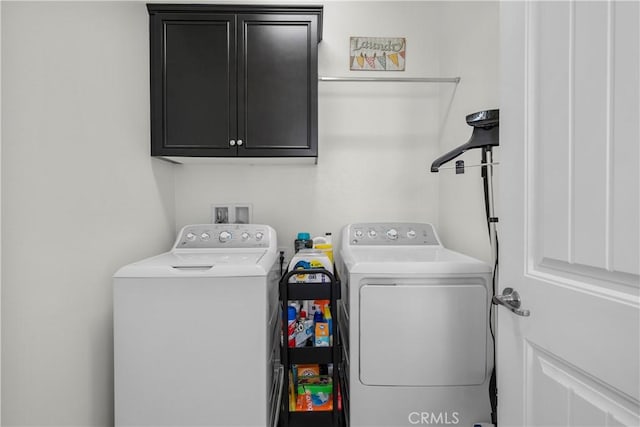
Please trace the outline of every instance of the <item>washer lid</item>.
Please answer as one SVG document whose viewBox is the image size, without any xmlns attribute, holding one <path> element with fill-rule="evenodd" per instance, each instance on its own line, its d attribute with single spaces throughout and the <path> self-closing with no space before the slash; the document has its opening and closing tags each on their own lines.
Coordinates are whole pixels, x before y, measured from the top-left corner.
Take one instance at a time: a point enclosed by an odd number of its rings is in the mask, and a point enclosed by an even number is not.
<svg viewBox="0 0 640 427">
<path fill-rule="evenodd" d="M 439 246 L 423 246 L 413 247 L 387 246 L 385 247 L 351 247 L 342 249 L 341 254 L 345 264 L 351 273 L 402 274 L 430 274 L 489 273 L 493 270 L 489 265 L 479 260 Z"/>
<path fill-rule="evenodd" d="M 247 276 L 262 276 L 267 274 L 275 261 L 275 252 L 266 250 L 240 251 L 236 250 L 232 252 L 226 251 L 191 251 L 169 252 L 139 261 L 121 268 L 114 276 L 119 278 L 128 277 L 132 278 L 153 277 L 224 277 Z"/>
</svg>

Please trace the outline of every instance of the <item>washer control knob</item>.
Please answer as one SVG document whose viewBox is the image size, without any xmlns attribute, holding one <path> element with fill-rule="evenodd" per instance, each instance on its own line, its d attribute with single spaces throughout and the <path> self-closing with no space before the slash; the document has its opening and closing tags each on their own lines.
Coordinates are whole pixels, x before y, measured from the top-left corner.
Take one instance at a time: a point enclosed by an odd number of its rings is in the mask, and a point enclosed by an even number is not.
<svg viewBox="0 0 640 427">
<path fill-rule="evenodd" d="M 189 241 L 193 241 L 195 240 L 197 236 L 193 233 L 189 232 L 186 236 L 186 239 Z"/>
<path fill-rule="evenodd" d="M 398 238 L 398 232 L 397 230 L 392 228 L 393 229 L 389 229 L 386 233 L 387 238 L 391 240 L 397 240 Z"/>
<path fill-rule="evenodd" d="M 263 239 L 264 235 L 262 232 L 257 232 L 255 235 L 256 242 L 257 241 L 261 241 Z"/>
<path fill-rule="evenodd" d="M 241 235 L 241 237 L 243 241 L 246 241 L 250 238 L 250 234 L 247 232 L 243 232 Z"/>
<path fill-rule="evenodd" d="M 416 238 L 417 234 L 415 230 L 411 229 L 407 232 L 407 236 L 409 239 L 413 239 Z"/>
<path fill-rule="evenodd" d="M 222 244 L 223 243 L 230 241 L 232 237 L 231 233 L 230 233 L 227 231 L 222 231 L 219 236 L 219 240 Z"/>
<path fill-rule="evenodd" d="M 368 236 L 373 239 L 377 237 L 377 233 L 374 229 L 370 229 L 368 233 Z"/>
<path fill-rule="evenodd" d="M 204 232 L 200 235 L 200 239 L 203 241 L 208 241 L 210 238 L 210 234 L 206 232 Z"/>
<path fill-rule="evenodd" d="M 358 238 L 362 238 L 364 235 L 363 231 L 361 230 L 356 230 L 355 232 L 355 236 Z"/>
</svg>

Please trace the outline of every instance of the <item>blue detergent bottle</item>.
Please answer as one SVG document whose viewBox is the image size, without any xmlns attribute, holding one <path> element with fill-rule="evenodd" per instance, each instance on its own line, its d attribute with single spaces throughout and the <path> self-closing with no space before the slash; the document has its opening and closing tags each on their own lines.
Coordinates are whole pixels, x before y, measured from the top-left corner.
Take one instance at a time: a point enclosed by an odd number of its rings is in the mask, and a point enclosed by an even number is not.
<svg viewBox="0 0 640 427">
<path fill-rule="evenodd" d="M 310 233 L 305 232 L 302 232 L 298 233 L 297 238 L 294 242 L 294 249 L 296 253 L 301 249 L 310 248 L 308 249 L 313 248 L 313 241 L 311 238 Z"/>
</svg>

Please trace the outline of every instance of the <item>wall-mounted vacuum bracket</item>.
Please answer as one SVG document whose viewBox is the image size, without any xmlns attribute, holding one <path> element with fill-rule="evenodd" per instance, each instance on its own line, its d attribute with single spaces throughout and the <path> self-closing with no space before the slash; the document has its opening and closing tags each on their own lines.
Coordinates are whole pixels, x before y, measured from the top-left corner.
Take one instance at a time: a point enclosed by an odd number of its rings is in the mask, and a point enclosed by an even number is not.
<svg viewBox="0 0 640 427">
<path fill-rule="evenodd" d="M 438 172 L 440 167 L 444 164 L 454 159 L 466 151 L 477 148 L 488 148 L 499 145 L 499 109 L 494 110 L 488 110 L 474 113 L 466 116 L 466 120 L 467 124 L 473 127 L 473 132 L 471 137 L 468 142 L 450 151 L 436 159 L 431 166 L 431 172 Z"/>
</svg>

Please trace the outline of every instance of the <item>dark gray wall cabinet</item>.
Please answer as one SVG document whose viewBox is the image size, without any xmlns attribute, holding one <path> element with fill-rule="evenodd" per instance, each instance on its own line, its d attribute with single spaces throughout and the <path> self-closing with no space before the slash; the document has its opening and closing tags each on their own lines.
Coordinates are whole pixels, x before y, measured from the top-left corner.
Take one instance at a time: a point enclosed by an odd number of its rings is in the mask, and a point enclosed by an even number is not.
<svg viewBox="0 0 640 427">
<path fill-rule="evenodd" d="M 317 157 L 317 44 L 321 40 L 322 6 L 268 6 L 193 4 L 147 4 L 150 20 L 151 134 L 151 155 L 156 156 L 222 157 L 242 156 L 249 157 Z"/>
</svg>

